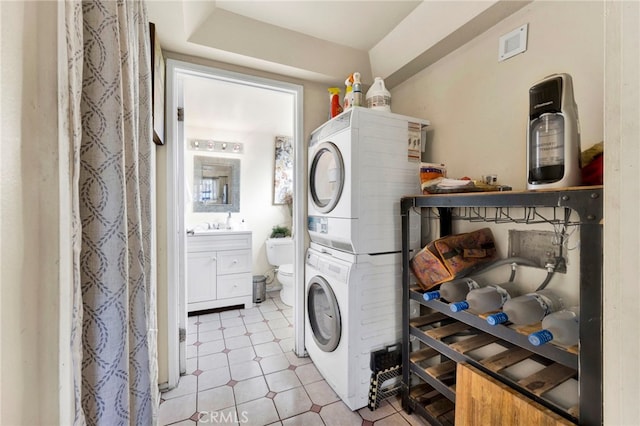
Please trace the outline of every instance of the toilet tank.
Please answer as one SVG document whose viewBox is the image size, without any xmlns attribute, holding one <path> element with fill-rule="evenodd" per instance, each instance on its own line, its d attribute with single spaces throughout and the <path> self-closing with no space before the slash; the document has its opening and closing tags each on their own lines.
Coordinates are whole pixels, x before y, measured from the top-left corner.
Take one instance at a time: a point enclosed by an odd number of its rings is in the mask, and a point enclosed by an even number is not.
<svg viewBox="0 0 640 426">
<path fill-rule="evenodd" d="M 276 266 L 293 263 L 293 241 L 291 237 L 286 237 L 284 238 L 269 238 L 266 242 L 266 251 L 269 264 Z"/>
</svg>

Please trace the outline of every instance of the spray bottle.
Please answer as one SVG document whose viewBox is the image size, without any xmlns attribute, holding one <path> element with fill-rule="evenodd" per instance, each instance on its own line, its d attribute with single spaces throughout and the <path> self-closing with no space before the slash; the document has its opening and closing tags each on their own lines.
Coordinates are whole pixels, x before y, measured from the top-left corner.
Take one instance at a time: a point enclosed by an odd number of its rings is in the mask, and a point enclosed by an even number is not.
<svg viewBox="0 0 640 426">
<path fill-rule="evenodd" d="M 353 101 L 352 106 L 363 106 L 363 99 L 362 88 L 360 78 L 361 76 L 359 72 L 355 72 L 353 75 Z"/>
<path fill-rule="evenodd" d="M 339 93 L 340 95 L 340 88 L 332 87 L 328 89 L 330 96 L 330 110 L 329 119 L 333 118 L 342 112 L 343 110 L 340 104 Z"/>
<path fill-rule="evenodd" d="M 351 74 L 345 81 L 345 93 L 343 101 L 343 110 L 348 110 L 352 105 L 353 107 L 353 90 L 352 86 L 353 82 L 353 74 Z"/>
</svg>

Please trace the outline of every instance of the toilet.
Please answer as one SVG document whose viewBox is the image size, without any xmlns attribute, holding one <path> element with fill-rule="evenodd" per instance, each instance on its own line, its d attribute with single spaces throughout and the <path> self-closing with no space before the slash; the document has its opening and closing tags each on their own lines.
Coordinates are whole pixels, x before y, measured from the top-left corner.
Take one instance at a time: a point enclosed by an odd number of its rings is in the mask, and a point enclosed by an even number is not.
<svg viewBox="0 0 640 426">
<path fill-rule="evenodd" d="M 293 241 L 291 237 L 283 238 L 269 238 L 266 242 L 266 251 L 269 264 L 277 267 L 278 272 L 276 279 L 281 283 L 282 287 L 280 294 L 281 299 L 283 303 L 289 306 L 293 306 L 294 300 L 294 290 L 293 285 L 294 281 L 293 272 Z"/>
</svg>

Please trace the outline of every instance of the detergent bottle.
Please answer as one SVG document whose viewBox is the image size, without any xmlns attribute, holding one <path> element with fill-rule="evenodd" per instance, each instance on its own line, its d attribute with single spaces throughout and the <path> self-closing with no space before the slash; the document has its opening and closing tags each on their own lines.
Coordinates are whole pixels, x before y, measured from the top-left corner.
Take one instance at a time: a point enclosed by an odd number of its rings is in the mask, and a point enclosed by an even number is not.
<svg viewBox="0 0 640 426">
<path fill-rule="evenodd" d="M 353 74 L 351 74 L 345 81 L 345 93 L 343 101 L 343 110 L 348 110 L 352 105 L 353 107 L 353 100 L 354 96 L 353 89 L 352 84 L 353 86 Z"/>
<path fill-rule="evenodd" d="M 391 97 L 390 93 L 386 88 L 383 79 L 380 77 L 375 77 L 374 82 L 370 88 L 367 92 L 366 97 L 367 107 L 373 109 L 388 111 L 391 112 Z"/>
<path fill-rule="evenodd" d="M 332 87 L 328 89 L 330 96 L 330 112 L 329 119 L 333 118 L 342 112 L 343 110 L 340 104 L 339 93 L 340 95 L 340 88 Z"/>
</svg>

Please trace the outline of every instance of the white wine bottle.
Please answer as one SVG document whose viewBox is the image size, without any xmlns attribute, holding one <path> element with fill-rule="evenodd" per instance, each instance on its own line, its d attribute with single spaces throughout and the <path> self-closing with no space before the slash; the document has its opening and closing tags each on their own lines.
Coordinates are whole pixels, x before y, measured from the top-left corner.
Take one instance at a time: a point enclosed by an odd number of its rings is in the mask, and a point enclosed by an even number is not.
<svg viewBox="0 0 640 426">
<path fill-rule="evenodd" d="M 542 330 L 533 333 L 528 336 L 529 342 L 535 346 L 539 346 L 552 341 L 561 345 L 572 346 L 577 344 L 579 340 L 580 307 L 571 307 L 550 314 L 542 320 Z"/>
</svg>

